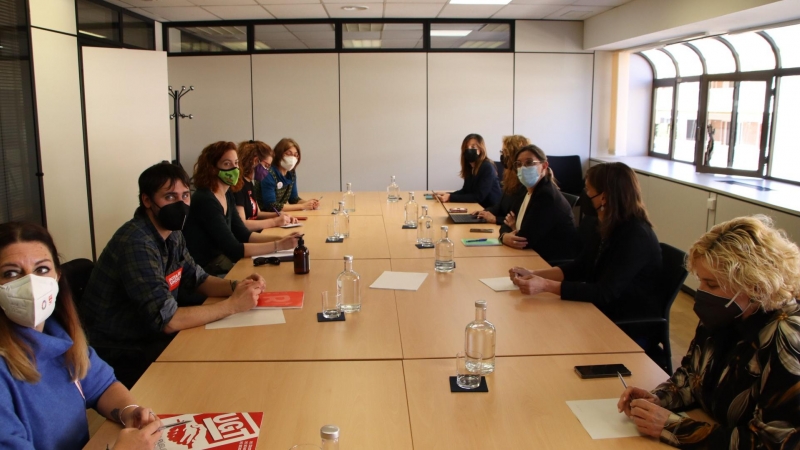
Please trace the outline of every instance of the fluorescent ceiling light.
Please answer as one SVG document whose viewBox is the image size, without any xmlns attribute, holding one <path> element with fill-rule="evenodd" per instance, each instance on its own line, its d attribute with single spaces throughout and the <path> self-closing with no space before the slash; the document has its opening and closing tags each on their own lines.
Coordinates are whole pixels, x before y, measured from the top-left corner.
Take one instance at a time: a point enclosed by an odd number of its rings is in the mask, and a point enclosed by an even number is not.
<svg viewBox="0 0 800 450">
<path fill-rule="evenodd" d="M 371 40 L 367 39 L 363 40 L 353 39 L 355 40 L 343 40 L 343 48 L 352 48 L 356 49 L 365 48 L 381 48 L 381 40 Z"/>
<path fill-rule="evenodd" d="M 82 30 L 79 30 L 79 33 L 82 34 L 98 38 L 104 39 L 108 39 L 108 37 L 103 35 L 98 34 Z"/>
<path fill-rule="evenodd" d="M 473 30 L 430 30 L 430 36 L 435 37 L 463 37 L 469 35 Z"/>
<path fill-rule="evenodd" d="M 480 5 L 505 5 L 509 4 L 511 0 L 452 0 L 448 3 L 453 4 L 459 4 Z"/>
</svg>

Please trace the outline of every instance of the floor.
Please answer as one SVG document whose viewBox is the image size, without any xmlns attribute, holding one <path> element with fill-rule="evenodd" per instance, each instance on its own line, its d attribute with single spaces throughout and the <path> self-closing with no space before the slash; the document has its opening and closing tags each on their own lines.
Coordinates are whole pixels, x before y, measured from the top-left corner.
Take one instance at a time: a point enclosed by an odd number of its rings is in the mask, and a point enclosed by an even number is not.
<svg viewBox="0 0 800 450">
<path fill-rule="evenodd" d="M 679 366 L 682 358 L 688 349 L 694 335 L 695 329 L 698 323 L 698 319 L 692 309 L 694 302 L 693 298 L 688 294 L 681 292 L 673 304 L 670 315 L 670 338 L 672 349 L 673 370 Z M 87 417 L 89 422 L 90 436 L 93 436 L 106 419 L 92 410 L 87 410 Z"/>
</svg>

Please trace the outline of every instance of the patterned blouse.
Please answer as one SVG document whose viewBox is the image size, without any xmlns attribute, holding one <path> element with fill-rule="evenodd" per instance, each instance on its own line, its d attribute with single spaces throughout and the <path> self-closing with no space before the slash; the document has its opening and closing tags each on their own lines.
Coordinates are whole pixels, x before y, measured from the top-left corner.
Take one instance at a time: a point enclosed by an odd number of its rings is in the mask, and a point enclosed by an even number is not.
<svg viewBox="0 0 800 450">
<path fill-rule="evenodd" d="M 701 408 L 719 423 L 711 424 L 671 414 L 661 434 L 661 441 L 680 448 L 724 449 L 800 449 L 800 307 L 794 299 L 790 304 L 770 313 L 761 310 L 744 320 L 736 320 L 733 325 L 712 334 L 701 323 L 681 366 L 670 379 L 652 391 L 660 400 L 661 406 L 673 411 Z"/>
</svg>

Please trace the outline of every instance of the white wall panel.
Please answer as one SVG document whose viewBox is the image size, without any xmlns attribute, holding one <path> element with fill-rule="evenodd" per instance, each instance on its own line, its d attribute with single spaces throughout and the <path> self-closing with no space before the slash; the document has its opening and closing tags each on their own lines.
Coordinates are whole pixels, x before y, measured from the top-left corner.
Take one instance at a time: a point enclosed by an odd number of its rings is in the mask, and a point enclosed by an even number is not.
<svg viewBox="0 0 800 450">
<path fill-rule="evenodd" d="M 57 31 L 74 35 L 77 33 L 75 4 L 75 0 L 29 0 L 30 14 L 30 22 L 32 26 Z"/>
<path fill-rule="evenodd" d="M 298 168 L 299 188 L 303 191 L 340 191 L 339 93 L 339 63 L 337 54 L 284 54 L 280 55 L 254 55 L 252 61 L 254 136 L 273 147 L 281 138 L 290 137 L 297 141 L 303 151 L 303 161 Z M 365 187 L 356 185 L 361 191 Z"/>
<path fill-rule="evenodd" d="M 514 133 L 528 136 L 534 144 L 539 146 L 549 155 L 579 155 L 584 162 L 588 159 L 590 148 L 590 129 L 592 113 L 593 54 L 554 54 L 516 53 L 515 70 Z"/>
<path fill-rule="evenodd" d="M 612 84 L 612 74 L 613 60 L 611 52 L 596 52 L 594 56 L 594 70 L 592 112 L 591 143 L 591 148 L 590 153 L 592 157 L 597 156 L 605 156 L 609 154 L 611 126 Z"/>
<path fill-rule="evenodd" d="M 163 160 L 170 159 L 169 110 L 169 98 L 166 94 L 167 78 L 167 55 L 162 52 L 90 47 L 83 47 L 84 95 L 96 248 L 99 255 L 115 231 L 132 216 L 138 204 L 138 177 L 144 169 Z"/>
<path fill-rule="evenodd" d="M 91 238 L 88 201 L 85 172 L 84 144 L 80 90 L 77 37 L 33 28 L 31 32 L 35 81 L 39 140 L 43 176 L 44 195 L 48 228 L 65 262 L 79 257 L 92 259 Z"/>
<path fill-rule="evenodd" d="M 391 175 L 396 175 L 398 184 L 402 190 L 425 190 L 426 186 L 426 58 L 425 53 L 383 53 L 351 54 L 340 54 L 341 140 L 342 182 L 354 182 L 354 190 L 383 190 L 389 183 Z"/>
<path fill-rule="evenodd" d="M 439 190 L 450 190 L 462 188 L 463 180 L 459 177 L 460 167 L 460 146 L 465 136 L 471 133 L 481 134 L 486 143 L 488 157 L 499 162 L 503 136 L 513 134 L 514 55 L 510 53 L 491 54 L 487 53 L 430 53 L 428 60 L 428 188 Z"/>
<path fill-rule="evenodd" d="M 185 114 L 193 113 L 194 119 L 180 119 L 180 144 L 181 162 L 184 168 L 191 174 L 198 157 L 204 147 L 216 141 L 229 141 L 238 142 L 252 139 L 252 107 L 250 55 L 235 55 L 231 56 L 208 56 L 174 57 L 168 59 L 169 75 L 169 83 L 175 90 L 183 86 L 194 86 L 196 90 L 181 98 L 181 111 Z M 170 133 L 174 135 L 174 123 L 169 120 Z"/>
<path fill-rule="evenodd" d="M 583 52 L 583 21 L 576 21 L 517 20 L 515 24 L 515 51 L 520 52 Z"/>
<path fill-rule="evenodd" d="M 721 223 L 737 217 L 759 214 L 763 214 L 769 216 L 773 219 L 775 226 L 785 230 L 790 239 L 796 243 L 800 243 L 800 217 L 767 208 L 763 206 L 750 203 L 722 195 L 717 195 L 716 217 L 715 224 Z"/>
<path fill-rule="evenodd" d="M 636 54 L 630 55 L 627 127 L 627 156 L 647 156 L 649 152 L 650 129 L 653 77 L 653 73 L 651 68 L 644 58 Z"/>
</svg>

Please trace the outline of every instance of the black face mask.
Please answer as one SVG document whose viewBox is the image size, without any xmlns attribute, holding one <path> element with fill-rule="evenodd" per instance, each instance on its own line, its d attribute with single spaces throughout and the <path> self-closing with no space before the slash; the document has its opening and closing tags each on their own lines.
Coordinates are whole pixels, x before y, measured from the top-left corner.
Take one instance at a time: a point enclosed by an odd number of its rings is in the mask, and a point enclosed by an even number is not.
<svg viewBox="0 0 800 450">
<path fill-rule="evenodd" d="M 158 213 L 154 213 L 161 227 L 171 231 L 177 231 L 182 230 L 187 216 L 189 212 L 189 206 L 181 200 L 164 206 L 159 209 Z"/>
<path fill-rule="evenodd" d="M 468 163 L 472 163 L 477 161 L 479 156 L 478 154 L 478 150 L 473 148 L 470 148 L 465 151 L 464 155 L 465 159 Z"/>
<path fill-rule="evenodd" d="M 693 309 L 702 323 L 709 331 L 714 332 L 727 326 L 744 313 L 736 302 L 734 302 L 730 299 L 718 296 L 702 290 L 697 290 L 695 296 L 695 303 Z"/>
</svg>

